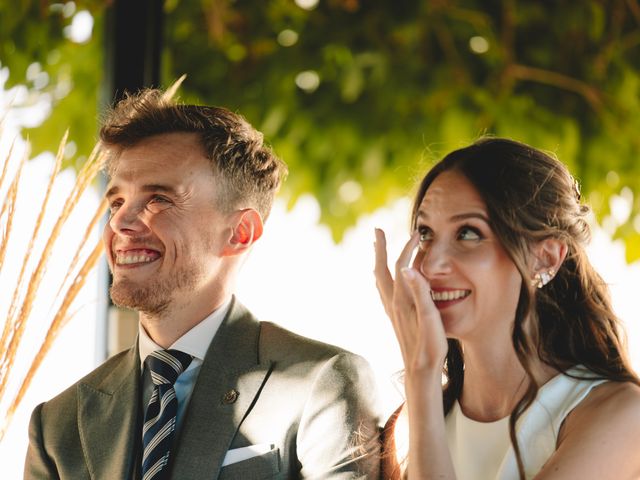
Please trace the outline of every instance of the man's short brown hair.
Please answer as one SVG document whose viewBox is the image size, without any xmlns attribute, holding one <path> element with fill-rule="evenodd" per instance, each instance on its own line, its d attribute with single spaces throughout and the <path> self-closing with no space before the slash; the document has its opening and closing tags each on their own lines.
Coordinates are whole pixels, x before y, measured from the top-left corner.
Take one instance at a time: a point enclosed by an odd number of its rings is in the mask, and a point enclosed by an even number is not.
<svg viewBox="0 0 640 480">
<path fill-rule="evenodd" d="M 265 220 L 271 209 L 274 197 L 287 171 L 287 167 L 264 142 L 262 133 L 253 128 L 242 116 L 220 107 L 179 104 L 165 97 L 162 91 L 155 89 L 146 89 L 134 95 L 128 95 L 108 113 L 100 131 L 100 140 L 110 153 L 106 164 L 107 174 L 111 174 L 116 160 L 122 151 L 149 137 L 161 134 L 179 132 L 198 134 L 205 155 L 210 161 L 214 174 L 221 180 L 219 201 L 221 208 L 229 211 L 235 208 L 254 207 Z"/>
</svg>

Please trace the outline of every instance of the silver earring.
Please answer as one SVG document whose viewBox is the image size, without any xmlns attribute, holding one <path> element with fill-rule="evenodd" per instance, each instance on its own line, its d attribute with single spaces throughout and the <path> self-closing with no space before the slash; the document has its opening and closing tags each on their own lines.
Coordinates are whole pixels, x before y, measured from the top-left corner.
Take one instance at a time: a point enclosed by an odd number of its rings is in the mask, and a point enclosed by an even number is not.
<svg viewBox="0 0 640 480">
<path fill-rule="evenodd" d="M 550 282 L 554 278 L 555 272 L 552 268 L 545 272 L 537 272 L 532 280 L 532 286 L 539 288 L 541 288 Z"/>
</svg>

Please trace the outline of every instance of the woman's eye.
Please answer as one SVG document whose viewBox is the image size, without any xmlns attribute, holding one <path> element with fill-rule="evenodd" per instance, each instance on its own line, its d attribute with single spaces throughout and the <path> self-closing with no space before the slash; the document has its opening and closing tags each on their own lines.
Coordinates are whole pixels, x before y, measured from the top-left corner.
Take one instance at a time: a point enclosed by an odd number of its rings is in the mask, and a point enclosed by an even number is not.
<svg viewBox="0 0 640 480">
<path fill-rule="evenodd" d="M 432 240 L 433 236 L 433 232 L 428 228 L 424 227 L 419 227 L 418 226 L 419 238 L 420 243 L 426 242 Z"/>
<path fill-rule="evenodd" d="M 459 239 L 462 240 L 480 240 L 482 237 L 477 229 L 469 227 L 464 227 L 460 230 L 459 235 Z"/>
</svg>

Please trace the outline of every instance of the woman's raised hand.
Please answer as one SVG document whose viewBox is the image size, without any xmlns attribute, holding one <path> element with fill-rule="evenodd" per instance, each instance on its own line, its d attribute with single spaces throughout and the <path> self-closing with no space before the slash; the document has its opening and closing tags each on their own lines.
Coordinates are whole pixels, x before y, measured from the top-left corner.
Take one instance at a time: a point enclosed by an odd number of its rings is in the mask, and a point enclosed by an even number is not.
<svg viewBox="0 0 640 480">
<path fill-rule="evenodd" d="M 376 229 L 375 250 L 376 254 L 375 273 L 377 287 L 386 312 L 390 318 L 402 352 L 406 375 L 414 373 L 441 372 L 448 347 L 445 333 L 440 314 L 431 297 L 430 286 L 426 278 L 418 271 L 410 266 L 411 258 L 419 242 L 419 232 L 414 232 L 402 251 L 395 265 L 395 281 L 388 268 L 387 261 L 386 239 L 383 230 Z"/>
</svg>

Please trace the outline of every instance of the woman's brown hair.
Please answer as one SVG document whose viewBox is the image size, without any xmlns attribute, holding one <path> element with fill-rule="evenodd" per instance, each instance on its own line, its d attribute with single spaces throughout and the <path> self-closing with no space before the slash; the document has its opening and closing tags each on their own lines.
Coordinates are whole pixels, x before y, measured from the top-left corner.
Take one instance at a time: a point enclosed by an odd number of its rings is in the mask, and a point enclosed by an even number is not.
<svg viewBox="0 0 640 480">
<path fill-rule="evenodd" d="M 579 187 L 565 166 L 553 156 L 519 142 L 498 138 L 483 138 L 469 146 L 450 153 L 432 168 L 421 182 L 412 210 L 412 228 L 415 229 L 417 212 L 427 190 L 437 176 L 446 171 L 455 171 L 465 176 L 479 192 L 486 204 L 492 229 L 523 278 L 512 335 L 515 351 L 530 380 L 528 389 L 510 415 L 510 435 L 521 479 L 525 479 L 524 468 L 515 433 L 516 421 L 535 399 L 539 389 L 533 378 L 531 359 L 537 355 L 541 361 L 563 373 L 575 365 L 584 365 L 592 374 L 593 378 L 640 383 L 630 365 L 625 346 L 621 325 L 612 308 L 607 285 L 589 262 L 585 249 L 591 234 L 587 219 L 590 209 L 581 203 Z M 567 257 L 551 282 L 539 289 L 531 285 L 531 272 L 528 266 L 531 248 L 535 243 L 548 238 L 556 238 L 567 244 Z M 461 344 L 456 340 L 448 339 L 449 348 L 444 367 L 446 379 L 443 397 L 445 416 L 461 394 L 464 377 L 464 360 Z"/>
</svg>

